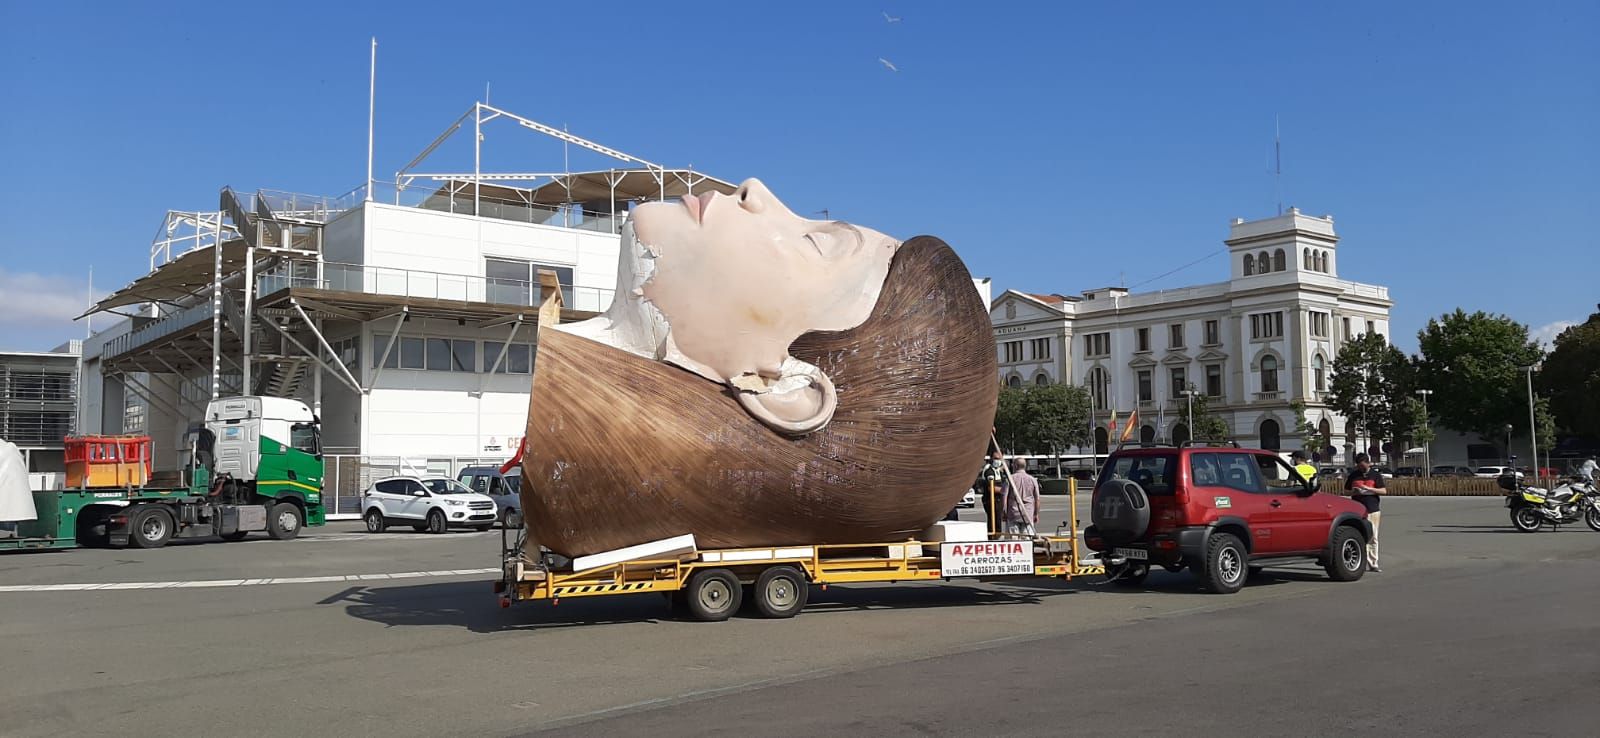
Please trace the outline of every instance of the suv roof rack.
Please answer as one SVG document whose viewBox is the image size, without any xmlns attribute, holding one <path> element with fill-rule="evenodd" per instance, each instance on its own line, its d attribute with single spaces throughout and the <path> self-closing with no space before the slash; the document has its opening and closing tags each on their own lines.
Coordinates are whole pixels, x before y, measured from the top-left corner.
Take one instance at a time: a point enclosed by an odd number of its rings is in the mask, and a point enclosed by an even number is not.
<svg viewBox="0 0 1600 738">
<path fill-rule="evenodd" d="M 1168 442 L 1158 441 L 1144 442 L 1130 442 L 1119 444 L 1117 448 L 1119 450 L 1123 448 L 1175 448 L 1174 444 Z"/>
<path fill-rule="evenodd" d="M 1179 448 L 1200 447 L 1225 447 L 1240 448 L 1238 441 L 1215 439 L 1191 439 L 1183 442 Z"/>
</svg>

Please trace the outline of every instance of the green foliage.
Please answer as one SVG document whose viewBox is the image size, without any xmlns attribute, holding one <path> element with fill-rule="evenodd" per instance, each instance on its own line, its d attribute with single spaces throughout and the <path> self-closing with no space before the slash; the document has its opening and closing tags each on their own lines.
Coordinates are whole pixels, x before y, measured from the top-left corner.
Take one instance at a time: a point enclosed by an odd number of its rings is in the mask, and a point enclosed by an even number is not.
<svg viewBox="0 0 1600 738">
<path fill-rule="evenodd" d="M 1299 400 L 1292 400 L 1289 405 L 1291 411 L 1295 418 L 1295 424 L 1292 432 L 1301 436 L 1306 440 L 1305 445 L 1310 446 L 1312 440 L 1319 432 L 1316 424 L 1309 421 L 1306 415 L 1306 404 Z"/>
<path fill-rule="evenodd" d="M 1044 386 L 1006 387 L 1001 389 L 995 420 L 996 434 L 1002 445 L 1012 453 L 1042 453 L 1090 444 L 1091 439 L 1089 426 L 1091 401 L 1086 387 L 1057 384 Z"/>
<path fill-rule="evenodd" d="M 1433 390 L 1429 407 L 1445 426 L 1491 438 L 1504 436 L 1503 426 L 1509 422 L 1520 436 L 1527 433 L 1528 414 L 1526 380 L 1522 367 L 1533 365 L 1542 358 L 1543 350 L 1529 338 L 1527 327 L 1505 316 L 1477 312 L 1470 314 L 1458 309 L 1430 322 L 1419 334 L 1420 360 L 1417 367 L 1417 385 Z"/>
<path fill-rule="evenodd" d="M 1365 436 L 1374 439 L 1393 439 L 1397 429 L 1405 424 L 1403 409 L 1411 386 L 1413 372 L 1411 364 L 1403 352 L 1389 344 L 1381 334 L 1369 333 L 1350 340 L 1340 349 L 1334 361 L 1329 383 L 1328 404 L 1359 427 Z"/>
<path fill-rule="evenodd" d="M 1400 437 L 1407 438 L 1412 445 L 1425 445 L 1435 440 L 1435 435 L 1423 402 L 1418 397 L 1406 397 L 1400 404 L 1397 431 Z"/>
<path fill-rule="evenodd" d="M 1584 323 L 1564 330 L 1555 340 L 1552 349 L 1535 377 L 1540 393 L 1548 396 L 1555 423 L 1562 432 L 1600 439 L 1600 312 L 1595 312 Z M 1545 438 L 1545 429 L 1539 428 L 1539 438 Z"/>
</svg>

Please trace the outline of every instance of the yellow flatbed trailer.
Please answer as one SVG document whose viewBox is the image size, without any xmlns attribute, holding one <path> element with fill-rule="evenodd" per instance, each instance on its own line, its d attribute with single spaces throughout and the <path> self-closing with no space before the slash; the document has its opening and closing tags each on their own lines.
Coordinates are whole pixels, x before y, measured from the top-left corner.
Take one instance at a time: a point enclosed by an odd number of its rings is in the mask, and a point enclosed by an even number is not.
<svg viewBox="0 0 1600 738">
<path fill-rule="evenodd" d="M 703 550 L 673 558 L 627 561 L 580 572 L 538 571 L 515 559 L 507 560 L 503 578 L 494 585 L 504 607 L 520 601 L 545 600 L 558 604 L 561 599 L 655 592 L 666 594 L 693 619 L 713 621 L 728 619 L 750 596 L 755 613 L 772 618 L 792 617 L 804 607 L 811 586 L 865 583 L 930 582 L 961 578 L 997 579 L 1023 577 L 1049 577 L 1065 579 L 1104 572 L 1103 567 L 1079 564 L 1078 545 L 1073 535 L 1043 535 L 1034 537 L 994 536 L 985 541 L 847 544 Z"/>
</svg>

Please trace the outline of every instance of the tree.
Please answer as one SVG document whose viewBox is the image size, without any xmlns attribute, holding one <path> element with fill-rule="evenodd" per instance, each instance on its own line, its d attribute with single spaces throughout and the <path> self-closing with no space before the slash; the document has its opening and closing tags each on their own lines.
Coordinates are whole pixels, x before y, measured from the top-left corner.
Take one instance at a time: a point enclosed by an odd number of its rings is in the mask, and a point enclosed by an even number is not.
<svg viewBox="0 0 1600 738">
<path fill-rule="evenodd" d="M 1051 452 L 1073 446 L 1083 446 L 1093 441 L 1089 430 L 1091 400 L 1086 388 L 1069 385 L 1057 384 L 1014 388 L 1002 388 L 995 421 L 997 437 L 1012 451 Z"/>
<path fill-rule="evenodd" d="M 1407 439 L 1410 445 L 1421 445 L 1425 446 L 1435 440 L 1435 436 L 1430 419 L 1423 402 L 1415 397 L 1405 397 L 1400 404 L 1398 416 L 1399 420 L 1396 426 L 1399 437 Z"/>
<path fill-rule="evenodd" d="M 1195 386 L 1191 383 L 1188 388 L 1192 393 L 1192 410 L 1187 406 L 1183 407 L 1186 414 L 1192 413 L 1191 438 L 1205 440 L 1231 440 L 1233 436 L 1232 428 L 1227 421 L 1211 412 L 1209 405 L 1209 398 L 1197 391 Z"/>
<path fill-rule="evenodd" d="M 1503 426 L 1508 423 L 1521 435 L 1527 434 L 1528 408 L 1523 367 L 1534 365 L 1542 358 L 1543 350 L 1529 338 L 1527 327 L 1503 315 L 1491 315 L 1480 311 L 1468 314 L 1458 309 L 1429 322 L 1419 334 L 1420 359 L 1417 368 L 1417 385 L 1433 390 L 1429 407 L 1444 425 L 1460 431 L 1474 432 L 1486 438 L 1503 437 Z"/>
<path fill-rule="evenodd" d="M 1299 400 L 1292 400 L 1289 405 L 1290 410 L 1294 414 L 1295 422 L 1292 432 L 1302 438 L 1302 447 L 1308 449 L 1315 448 L 1314 440 L 1319 434 L 1319 430 L 1316 424 L 1309 421 L 1306 414 L 1307 406 Z"/>
<path fill-rule="evenodd" d="M 1328 405 L 1343 415 L 1369 439 L 1394 439 L 1397 427 L 1403 424 L 1402 410 L 1409 391 L 1411 377 L 1410 364 L 1404 353 L 1389 344 L 1385 337 L 1376 333 L 1368 333 L 1347 342 L 1339 351 L 1335 358 L 1329 384 Z"/>
<path fill-rule="evenodd" d="M 1540 392 L 1549 398 L 1549 406 L 1559 431 L 1592 439 L 1600 438 L 1600 311 L 1596 311 L 1582 324 L 1568 328 L 1558 335 L 1536 378 Z M 1538 432 L 1541 440 L 1546 436 L 1542 427 Z"/>
</svg>

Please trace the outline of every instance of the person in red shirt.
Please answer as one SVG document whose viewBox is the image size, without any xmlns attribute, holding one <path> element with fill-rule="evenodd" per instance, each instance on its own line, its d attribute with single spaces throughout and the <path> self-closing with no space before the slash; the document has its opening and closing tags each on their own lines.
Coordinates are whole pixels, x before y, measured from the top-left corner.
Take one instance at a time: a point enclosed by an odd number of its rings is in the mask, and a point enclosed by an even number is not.
<svg viewBox="0 0 1600 738">
<path fill-rule="evenodd" d="M 1372 536 L 1367 545 L 1368 568 L 1371 572 L 1380 573 L 1379 560 L 1379 539 L 1380 505 L 1381 496 L 1386 493 L 1386 485 L 1382 473 L 1370 466 L 1370 457 L 1365 453 L 1359 453 L 1354 456 L 1355 465 L 1347 476 L 1345 488 L 1354 500 L 1361 503 L 1365 507 L 1372 531 Z"/>
</svg>

